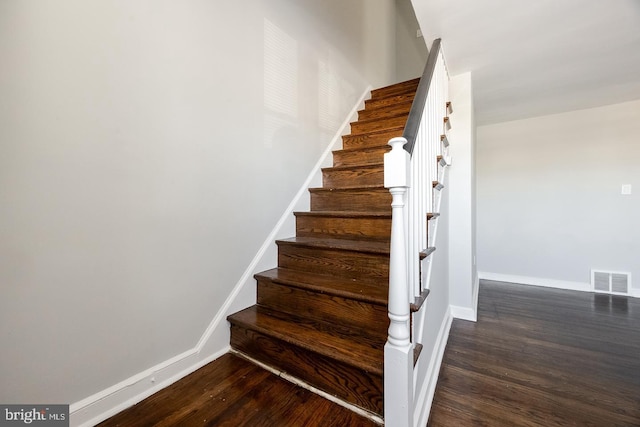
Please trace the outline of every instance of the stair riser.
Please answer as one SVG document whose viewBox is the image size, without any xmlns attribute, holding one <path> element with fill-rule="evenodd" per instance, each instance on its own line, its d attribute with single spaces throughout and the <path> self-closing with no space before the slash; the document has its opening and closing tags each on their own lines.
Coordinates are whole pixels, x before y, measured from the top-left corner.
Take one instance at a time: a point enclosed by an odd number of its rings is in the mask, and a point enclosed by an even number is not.
<svg viewBox="0 0 640 427">
<path fill-rule="evenodd" d="M 342 363 L 291 344 L 236 325 L 231 325 L 231 346 L 257 360 L 296 377 L 324 391 L 362 408 L 381 415 L 383 410 L 382 391 L 382 378 L 368 373 L 362 370 Z"/>
<path fill-rule="evenodd" d="M 293 315 L 300 316 L 317 321 L 333 321 L 355 330 L 362 330 L 371 335 L 378 335 L 382 343 L 387 338 L 388 323 L 388 315 L 386 307 L 322 293 L 298 288 L 281 284 L 263 278 L 258 280 L 258 294 L 257 298 L 258 304 L 268 308 Z"/>
<path fill-rule="evenodd" d="M 388 190 L 383 188 L 374 190 L 350 191 L 317 191 L 311 193 L 311 211 L 349 211 L 364 212 L 368 211 L 373 212 L 390 212 L 392 198 Z"/>
<path fill-rule="evenodd" d="M 363 150 L 339 150 L 333 152 L 334 167 L 343 166 L 353 166 L 368 165 L 383 164 L 384 160 L 384 154 L 390 151 L 391 147 L 388 145 L 383 145 L 381 146 Z"/>
<path fill-rule="evenodd" d="M 395 104 L 374 108 L 367 108 L 358 112 L 358 116 L 359 120 L 366 120 L 376 118 L 380 119 L 400 114 L 404 114 L 408 115 L 411 105 L 410 101 L 403 103 Z"/>
<path fill-rule="evenodd" d="M 405 126 L 407 119 L 407 115 L 400 115 L 400 116 L 381 119 L 371 119 L 371 121 L 360 121 L 351 123 L 351 133 L 360 133 L 369 132 L 377 130 L 382 129 L 398 126 Z"/>
<path fill-rule="evenodd" d="M 365 101 L 365 110 L 372 108 L 376 108 L 393 105 L 404 102 L 413 100 L 415 96 L 415 91 L 407 93 L 401 94 L 388 96 L 383 98 L 379 97 L 370 99 Z"/>
<path fill-rule="evenodd" d="M 301 271 L 305 271 L 351 279 L 360 279 L 364 278 L 379 281 L 383 283 L 388 282 L 389 272 L 389 255 L 356 252 L 337 249 L 321 249 L 288 244 L 279 246 L 278 253 L 278 267 Z"/>
<path fill-rule="evenodd" d="M 323 186 L 326 188 L 339 188 L 372 185 L 383 185 L 384 181 L 384 168 L 382 164 L 375 167 L 363 168 L 358 169 L 340 170 L 327 169 L 323 170 Z"/>
<path fill-rule="evenodd" d="M 369 134 L 361 134 L 347 135 L 343 136 L 343 149 L 374 147 L 387 145 L 389 140 L 393 138 L 402 136 L 403 132 L 402 128 L 395 129 L 385 132 L 381 132 Z"/>
<path fill-rule="evenodd" d="M 304 215 L 296 217 L 296 228 L 297 236 L 304 237 L 324 237 L 354 239 L 362 239 L 382 241 L 390 241 L 391 218 L 351 218 L 329 217 L 317 217 Z"/>
</svg>

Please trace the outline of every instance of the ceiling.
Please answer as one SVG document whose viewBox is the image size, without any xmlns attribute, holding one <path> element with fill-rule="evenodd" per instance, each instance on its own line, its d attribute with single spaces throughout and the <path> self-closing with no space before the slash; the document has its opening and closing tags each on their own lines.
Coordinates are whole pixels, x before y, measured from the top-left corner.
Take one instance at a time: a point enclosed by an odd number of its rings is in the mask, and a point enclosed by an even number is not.
<svg viewBox="0 0 640 427">
<path fill-rule="evenodd" d="M 450 75 L 471 71 L 477 124 L 483 125 L 640 99 L 640 0 L 541 0 L 529 1 L 507 0 L 412 0 L 417 17 L 428 45 L 436 38 L 441 38 Z"/>
</svg>

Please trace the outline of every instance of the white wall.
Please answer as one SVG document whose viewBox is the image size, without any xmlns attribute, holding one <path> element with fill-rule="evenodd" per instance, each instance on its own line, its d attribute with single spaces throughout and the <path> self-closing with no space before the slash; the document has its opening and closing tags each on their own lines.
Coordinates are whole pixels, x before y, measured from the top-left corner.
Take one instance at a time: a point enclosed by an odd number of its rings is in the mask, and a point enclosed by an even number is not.
<svg viewBox="0 0 640 427">
<path fill-rule="evenodd" d="M 450 241 L 449 252 L 450 300 L 454 317 L 475 321 L 478 288 L 477 270 L 475 261 L 476 257 L 475 195 L 476 189 L 475 179 L 476 133 L 471 72 L 451 77 L 450 82 L 449 96 L 452 102 L 453 110 L 451 117 L 452 128 L 449 133 L 451 161 L 448 189 L 450 196 L 450 216 L 449 229 Z"/>
<path fill-rule="evenodd" d="M 640 289 L 640 228 L 637 223 L 640 210 L 640 100 L 631 102 L 480 127 L 478 131 L 477 181 L 478 191 L 478 266 L 484 277 L 490 273 L 526 283 L 544 284 L 583 289 L 589 286 L 591 268 L 628 272 L 632 273 L 636 289 Z M 621 195 L 621 184 L 633 184 L 633 194 Z"/>
<path fill-rule="evenodd" d="M 0 301 L 0 402 L 76 402 L 194 347 L 324 149 L 368 84 L 382 86 L 395 80 L 395 27 L 394 0 L 311 1 L 289 0 L 230 2 L 190 1 L 5 0 L 0 5 L 0 283 L 2 294 Z M 212 348 L 223 348 L 228 342 L 215 342 Z"/>
<path fill-rule="evenodd" d="M 415 78 L 422 75 L 428 56 L 428 50 L 423 37 L 417 37 L 417 31 L 420 27 L 416 18 L 411 0 L 396 0 L 396 48 L 397 70 L 397 81 L 403 81 Z"/>
</svg>

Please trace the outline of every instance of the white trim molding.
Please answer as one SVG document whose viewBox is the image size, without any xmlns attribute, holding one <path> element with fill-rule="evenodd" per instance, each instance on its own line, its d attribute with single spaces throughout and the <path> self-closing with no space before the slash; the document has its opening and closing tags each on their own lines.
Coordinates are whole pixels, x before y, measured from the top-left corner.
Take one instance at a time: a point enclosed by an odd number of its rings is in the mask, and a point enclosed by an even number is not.
<svg viewBox="0 0 640 427">
<path fill-rule="evenodd" d="M 229 351 L 230 332 L 226 317 L 233 312 L 255 303 L 255 283 L 254 274 L 267 268 L 275 267 L 274 263 L 277 258 L 277 248 L 274 242 L 277 238 L 286 237 L 281 235 L 295 229 L 294 211 L 307 209 L 309 204 L 308 189 L 313 182 L 321 182 L 321 168 L 326 165 L 333 150 L 338 148 L 342 141 L 342 135 L 347 134 L 350 124 L 357 116 L 357 111 L 363 108 L 365 99 L 370 95 L 371 86 L 368 86 L 347 116 L 301 187 L 268 236 L 216 315 L 212 320 L 195 346 L 187 351 L 70 405 L 70 426 L 75 427 L 90 427 L 141 401 L 223 355 Z M 248 298 L 243 291 L 254 290 Z"/>
<path fill-rule="evenodd" d="M 486 280 L 505 282 L 528 285 L 579 291 L 588 292 L 592 292 L 591 284 L 584 282 L 577 282 L 535 277 L 502 274 L 486 272 L 478 272 L 479 279 Z"/>
</svg>

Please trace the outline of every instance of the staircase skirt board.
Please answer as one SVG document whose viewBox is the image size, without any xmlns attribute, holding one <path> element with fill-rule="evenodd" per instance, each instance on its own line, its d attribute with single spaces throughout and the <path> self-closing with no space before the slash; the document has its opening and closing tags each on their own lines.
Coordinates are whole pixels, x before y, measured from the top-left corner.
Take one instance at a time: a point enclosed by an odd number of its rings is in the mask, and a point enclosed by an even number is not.
<svg viewBox="0 0 640 427">
<path fill-rule="evenodd" d="M 254 275 L 257 281 L 257 304 L 227 317 L 231 325 L 231 345 L 234 350 L 260 363 L 282 372 L 343 401 L 379 416 L 383 413 L 383 382 L 384 346 L 387 339 L 389 321 L 387 312 L 391 223 L 391 195 L 384 185 L 384 154 L 390 151 L 388 140 L 402 135 L 419 80 L 412 80 L 374 90 L 364 109 L 358 112 L 358 121 L 351 124 L 351 134 L 343 136 L 343 149 L 333 152 L 333 167 L 322 168 L 323 184 L 322 188 L 310 188 L 310 212 L 296 212 L 296 237 L 276 241 L 278 248 L 278 267 Z"/>
</svg>

